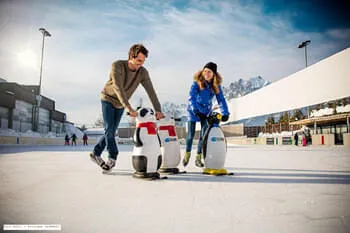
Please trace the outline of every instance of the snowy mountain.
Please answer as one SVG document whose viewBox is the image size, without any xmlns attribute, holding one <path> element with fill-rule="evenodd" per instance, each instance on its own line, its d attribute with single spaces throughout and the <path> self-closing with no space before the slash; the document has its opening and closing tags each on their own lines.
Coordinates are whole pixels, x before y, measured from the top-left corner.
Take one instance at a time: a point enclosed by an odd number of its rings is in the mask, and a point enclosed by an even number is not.
<svg viewBox="0 0 350 233">
<path fill-rule="evenodd" d="M 65 125 L 66 129 L 66 133 L 70 136 L 74 133 L 78 138 L 82 138 L 83 136 L 83 132 L 76 127 L 72 124 L 67 124 Z"/>
<path fill-rule="evenodd" d="M 256 77 L 254 77 L 247 80 L 240 79 L 237 81 L 233 82 L 227 87 L 223 87 L 223 91 L 226 99 L 227 101 L 233 98 L 234 98 L 246 95 L 265 86 L 270 84 L 270 82 L 265 80 L 260 76 Z"/>
<path fill-rule="evenodd" d="M 180 118 L 187 115 L 187 111 L 186 109 L 187 105 L 185 104 L 176 104 L 169 102 L 164 102 L 166 103 L 162 104 L 162 110 L 163 112 L 168 114 L 172 117 L 176 118 Z"/>
</svg>

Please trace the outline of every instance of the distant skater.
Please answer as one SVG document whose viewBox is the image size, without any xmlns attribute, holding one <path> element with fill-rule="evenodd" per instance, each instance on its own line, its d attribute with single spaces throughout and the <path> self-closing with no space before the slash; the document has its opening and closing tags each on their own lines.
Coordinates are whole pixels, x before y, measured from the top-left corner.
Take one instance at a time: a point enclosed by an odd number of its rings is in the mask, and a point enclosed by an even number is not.
<svg viewBox="0 0 350 233">
<path fill-rule="evenodd" d="M 295 145 L 298 146 L 298 134 L 296 132 L 294 136 L 295 141 Z"/>
<path fill-rule="evenodd" d="M 71 144 L 73 147 L 73 142 L 76 147 L 76 141 L 77 137 L 76 134 L 73 133 L 72 138 L 71 136 L 72 141 Z"/>
<path fill-rule="evenodd" d="M 88 145 L 88 142 L 87 144 L 88 137 L 86 133 L 83 135 L 83 145 Z"/>
<path fill-rule="evenodd" d="M 302 146 L 306 146 L 307 144 L 306 140 L 306 136 L 303 132 L 302 137 Z"/>
<path fill-rule="evenodd" d="M 70 139 L 67 133 L 65 136 L 65 145 L 68 145 L 69 147 L 70 143 Z"/>
</svg>

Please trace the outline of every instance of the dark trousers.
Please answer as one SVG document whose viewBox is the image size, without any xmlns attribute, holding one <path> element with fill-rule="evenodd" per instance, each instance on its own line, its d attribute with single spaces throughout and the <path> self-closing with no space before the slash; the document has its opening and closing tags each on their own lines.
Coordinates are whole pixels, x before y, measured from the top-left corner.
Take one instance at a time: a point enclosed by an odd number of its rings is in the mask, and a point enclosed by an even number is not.
<svg viewBox="0 0 350 233">
<path fill-rule="evenodd" d="M 116 159 L 119 152 L 116 144 L 115 137 L 116 131 L 119 125 L 122 116 L 124 111 L 124 108 L 119 109 L 115 108 L 112 104 L 106 101 L 101 100 L 102 108 L 102 112 L 104 123 L 104 135 L 100 138 L 98 142 L 95 146 L 93 152 L 96 156 L 101 156 L 102 153 L 106 146 L 109 154 L 109 158 L 114 159 Z"/>
<path fill-rule="evenodd" d="M 196 122 L 188 121 L 187 124 L 187 128 L 186 145 L 186 152 L 191 152 L 192 148 L 193 139 L 195 135 Z M 200 122 L 201 126 L 200 137 L 198 143 L 197 149 L 197 153 L 200 154 L 202 153 L 202 150 L 203 138 L 207 128 L 208 128 L 208 124 L 207 120 L 204 120 Z"/>
</svg>

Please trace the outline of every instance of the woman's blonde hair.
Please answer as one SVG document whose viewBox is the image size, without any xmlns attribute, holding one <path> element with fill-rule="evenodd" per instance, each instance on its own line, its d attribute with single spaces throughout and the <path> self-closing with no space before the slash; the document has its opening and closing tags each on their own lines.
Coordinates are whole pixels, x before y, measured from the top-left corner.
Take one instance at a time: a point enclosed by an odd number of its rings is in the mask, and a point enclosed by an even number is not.
<svg viewBox="0 0 350 233">
<path fill-rule="evenodd" d="M 217 74 L 213 74 L 213 84 L 212 88 L 215 94 L 218 94 L 220 92 L 219 87 L 222 83 L 222 77 L 218 71 Z M 200 70 L 194 74 L 194 79 L 198 84 L 201 90 L 203 90 L 204 89 L 206 84 L 204 83 L 205 79 L 203 75 L 203 70 Z"/>
</svg>

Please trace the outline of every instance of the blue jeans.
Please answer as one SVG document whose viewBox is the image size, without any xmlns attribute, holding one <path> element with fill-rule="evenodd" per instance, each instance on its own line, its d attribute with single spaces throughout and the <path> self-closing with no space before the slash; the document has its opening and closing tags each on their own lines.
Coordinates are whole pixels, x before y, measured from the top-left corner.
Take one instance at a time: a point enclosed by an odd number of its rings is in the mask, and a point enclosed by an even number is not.
<svg viewBox="0 0 350 233">
<path fill-rule="evenodd" d="M 186 152 L 191 152 L 192 148 L 193 139 L 195 134 L 196 122 L 194 121 L 189 121 L 187 122 L 187 126 L 188 132 L 186 138 Z M 207 120 L 205 120 L 200 122 L 201 124 L 201 128 L 199 141 L 198 142 L 197 153 L 200 154 L 202 153 L 202 150 L 203 138 L 207 128 L 208 128 L 208 124 Z"/>
<path fill-rule="evenodd" d="M 95 146 L 93 152 L 96 156 L 101 156 L 101 155 L 106 146 L 109 154 L 109 158 L 114 159 L 116 159 L 119 152 L 116 143 L 115 138 L 115 134 L 120 122 L 122 116 L 124 111 L 124 108 L 119 109 L 115 108 L 112 104 L 106 101 L 101 100 L 102 108 L 102 112 L 104 123 L 104 135 L 100 138 L 98 142 Z"/>
</svg>

